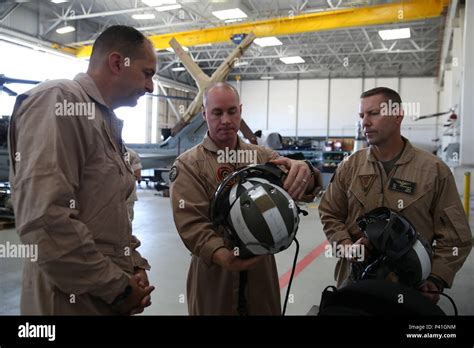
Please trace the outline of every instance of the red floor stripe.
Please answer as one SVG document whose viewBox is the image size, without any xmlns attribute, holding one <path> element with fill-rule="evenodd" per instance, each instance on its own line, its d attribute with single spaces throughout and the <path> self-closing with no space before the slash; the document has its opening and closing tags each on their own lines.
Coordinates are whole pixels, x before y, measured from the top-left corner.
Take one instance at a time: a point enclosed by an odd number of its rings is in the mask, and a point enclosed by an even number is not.
<svg viewBox="0 0 474 348">
<path fill-rule="evenodd" d="M 297 264 L 295 270 L 294 278 L 296 278 L 301 271 L 302 271 L 313 261 L 325 250 L 325 247 L 329 242 L 326 240 L 315 248 L 310 252 L 301 260 Z M 287 286 L 289 282 L 291 274 L 291 269 L 281 276 L 279 280 L 280 289 L 281 289 Z"/>
</svg>

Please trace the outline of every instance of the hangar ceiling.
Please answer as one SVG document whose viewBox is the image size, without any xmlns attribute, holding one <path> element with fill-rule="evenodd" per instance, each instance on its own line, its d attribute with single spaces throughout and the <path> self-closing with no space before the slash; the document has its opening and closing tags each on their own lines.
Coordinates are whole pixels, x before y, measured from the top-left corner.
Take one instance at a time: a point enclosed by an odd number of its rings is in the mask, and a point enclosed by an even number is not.
<svg viewBox="0 0 474 348">
<path fill-rule="evenodd" d="M 53 43 L 75 49 L 90 45 L 100 32 L 109 25 L 122 24 L 134 26 L 148 36 L 191 31 L 200 31 L 216 27 L 223 28 L 270 19 L 307 15 L 347 9 L 359 9 L 369 6 L 389 6 L 401 1 L 367 0 L 166 0 L 161 0 L 160 7 L 145 0 L 82 0 L 0 1 L 0 38 L 13 37 L 30 44 L 44 46 Z M 278 79 L 360 77 L 437 76 L 440 61 L 446 13 L 446 7 L 438 16 L 406 22 L 392 22 L 367 26 L 334 28 L 336 29 L 277 35 L 282 45 L 265 47 L 253 44 L 245 53 L 231 73 L 230 79 L 249 79 L 272 78 Z M 232 40 L 188 47 L 190 53 L 199 66 L 210 76 L 235 46 Z M 179 60 L 173 51 L 163 50 L 156 51 L 159 63 L 158 72 L 160 76 L 187 84 L 194 84 L 189 74 L 181 69 Z M 383 40 L 379 34 L 380 30 L 410 28 L 410 38 Z M 247 16 L 239 21 L 218 19 L 214 12 L 231 8 L 238 8 Z M 305 62 L 295 64 L 285 64 L 279 58 L 299 55 Z M 68 26 L 74 27 L 74 31 L 59 35 L 56 30 Z M 137 15 L 145 15 L 150 19 L 136 19 Z M 163 11 L 163 6 L 172 6 Z"/>
</svg>

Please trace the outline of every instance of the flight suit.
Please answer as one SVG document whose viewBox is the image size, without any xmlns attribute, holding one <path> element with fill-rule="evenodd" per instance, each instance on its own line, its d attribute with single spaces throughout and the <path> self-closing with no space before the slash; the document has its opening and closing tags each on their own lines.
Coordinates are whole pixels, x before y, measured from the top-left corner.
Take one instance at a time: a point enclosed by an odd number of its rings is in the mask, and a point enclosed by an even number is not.
<svg viewBox="0 0 474 348">
<path fill-rule="evenodd" d="M 377 161 L 370 147 L 356 152 L 344 160 L 339 166 L 322 198 L 319 209 L 324 231 L 330 243 L 339 243 L 344 240 L 355 241 L 363 235 L 356 223 L 356 219 L 376 208 L 384 206 L 400 213 L 410 221 L 416 229 L 432 246 L 434 253 L 431 276 L 444 282 L 446 287 L 451 287 L 455 274 L 462 266 L 472 247 L 472 238 L 451 170 L 439 158 L 425 151 L 413 147 L 407 139 L 403 138 L 406 143 L 402 154 L 391 171 L 386 174 L 381 163 Z M 335 276 L 338 286 L 350 275 L 350 265 L 346 259 L 340 259 L 336 267 Z"/>
<path fill-rule="evenodd" d="M 85 74 L 78 74 L 74 80 L 59 80 L 47 81 L 18 97 L 14 108 L 9 131 L 10 169 L 10 179 L 17 231 L 23 244 L 38 245 L 38 261 L 25 260 L 21 300 L 21 315 L 84 315 L 117 314 L 110 305 L 125 289 L 135 268 L 150 269 L 148 262 L 136 250 L 140 243 L 131 233 L 131 225 L 127 215 L 126 201 L 134 186 L 133 173 L 124 160 L 121 133 L 123 123 L 107 106 L 91 77 Z M 87 103 L 94 107 L 94 114 L 58 113 L 59 109 L 66 101 L 73 111 L 75 103 Z"/>
<path fill-rule="evenodd" d="M 207 135 L 202 143 L 189 150 L 178 157 L 170 172 L 170 192 L 174 221 L 179 234 L 185 245 L 192 252 L 192 258 L 187 280 L 187 292 L 188 310 L 191 315 L 236 315 L 239 289 L 239 272 L 229 271 L 216 264 L 212 263 L 212 255 L 219 248 L 229 246 L 223 237 L 225 231 L 220 227 L 215 229 L 209 217 L 210 204 L 218 185 L 227 175 L 236 170 L 253 163 L 226 163 L 218 160 L 218 148 Z M 249 315 L 281 315 L 281 310 L 279 281 L 274 256 L 270 254 L 257 264 L 255 268 L 248 271 L 248 281 L 246 289 L 247 309 Z M 263 147 L 244 143 L 239 138 L 237 149 L 255 151 L 257 155 L 256 163 L 265 163 L 280 156 L 277 153 Z M 311 194 L 305 197 L 306 201 L 312 199 L 321 187 L 321 178 L 318 170 L 314 169 L 316 184 L 314 190 Z"/>
<path fill-rule="evenodd" d="M 142 169 L 142 167 L 139 155 L 133 150 L 129 148 L 126 148 L 125 160 L 132 170 L 133 174 L 134 186 L 132 193 L 129 196 L 127 200 L 127 209 L 129 216 L 130 221 L 133 222 L 134 218 L 134 207 L 135 203 L 138 199 L 137 190 L 135 181 L 137 180 L 135 174 L 136 171 Z"/>
</svg>

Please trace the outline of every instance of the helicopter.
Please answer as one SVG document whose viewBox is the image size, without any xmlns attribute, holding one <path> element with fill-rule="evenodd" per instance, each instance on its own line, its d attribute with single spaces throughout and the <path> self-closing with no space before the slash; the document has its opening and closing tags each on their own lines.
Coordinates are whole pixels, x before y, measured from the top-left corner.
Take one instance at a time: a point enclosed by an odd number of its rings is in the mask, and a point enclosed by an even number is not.
<svg viewBox="0 0 474 348">
<path fill-rule="evenodd" d="M 0 74 L 0 93 L 4 92 L 8 94 L 10 96 L 16 96 L 19 94 L 4 85 L 6 84 L 37 84 L 41 81 L 29 80 L 14 78 L 10 78 L 3 74 Z"/>
</svg>

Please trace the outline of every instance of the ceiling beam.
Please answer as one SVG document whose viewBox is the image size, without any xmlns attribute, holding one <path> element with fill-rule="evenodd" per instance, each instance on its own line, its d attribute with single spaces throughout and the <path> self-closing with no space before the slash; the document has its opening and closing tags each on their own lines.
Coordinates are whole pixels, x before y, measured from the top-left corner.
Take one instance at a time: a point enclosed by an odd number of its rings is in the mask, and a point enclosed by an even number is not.
<svg viewBox="0 0 474 348">
<path fill-rule="evenodd" d="M 258 37 L 277 36 L 336 29 L 413 21 L 436 17 L 442 15 L 444 8 L 449 4 L 449 0 L 425 0 L 423 1 L 408 1 L 391 3 L 380 5 L 328 11 L 287 17 L 282 17 L 253 22 L 246 22 L 238 24 L 181 32 L 149 36 L 156 49 L 165 49 L 170 47 L 169 42 L 174 37 L 181 45 L 188 46 L 228 42 L 234 34 L 247 34 L 252 32 Z M 87 57 L 91 54 L 92 46 L 88 45 L 76 49 L 76 56 L 80 58 Z"/>
</svg>

